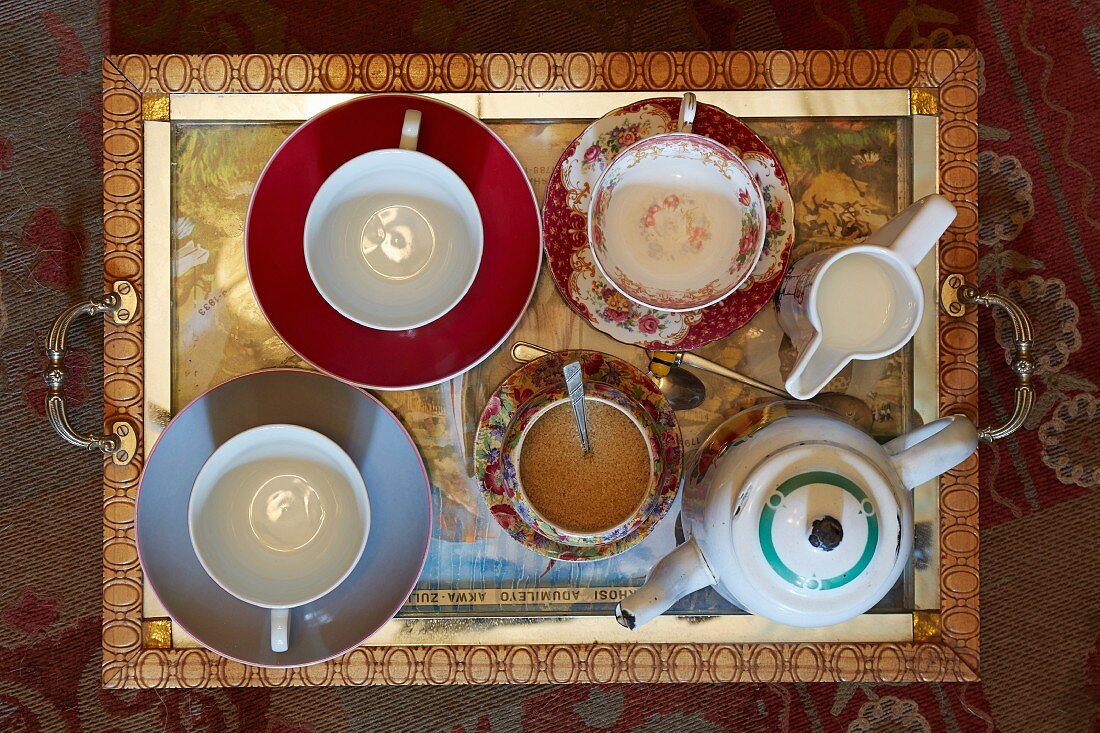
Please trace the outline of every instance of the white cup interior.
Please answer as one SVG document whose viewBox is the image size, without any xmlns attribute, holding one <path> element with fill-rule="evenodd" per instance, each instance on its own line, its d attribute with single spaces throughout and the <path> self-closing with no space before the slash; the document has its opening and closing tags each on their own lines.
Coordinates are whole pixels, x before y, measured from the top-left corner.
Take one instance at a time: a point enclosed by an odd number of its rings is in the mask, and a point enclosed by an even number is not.
<svg viewBox="0 0 1100 733">
<path fill-rule="evenodd" d="M 311 203 L 305 224 L 304 247 L 307 268 L 318 291 L 339 313 L 363 325 L 384 330 L 403 330 L 422 326 L 443 316 L 461 300 L 474 281 L 483 252 L 483 227 L 476 201 L 467 186 L 450 168 L 432 157 L 411 150 L 389 149 L 369 152 L 346 162 L 325 181 Z"/>
<path fill-rule="evenodd" d="M 611 284 L 632 300 L 662 310 L 685 310 L 699 308 L 722 299 L 747 279 L 760 256 L 765 235 L 766 211 L 761 193 L 743 163 L 727 148 L 700 136 L 675 133 L 646 138 L 621 152 L 599 179 L 590 206 L 590 237 L 595 261 Z M 758 225 L 754 233 L 746 228 L 754 216 Z"/>
<path fill-rule="evenodd" d="M 188 523 L 192 543 L 200 561 L 212 579 L 232 595 L 256 605 L 273 608 L 291 607 L 311 602 L 338 586 L 354 568 L 365 547 L 370 523 L 369 497 L 357 466 L 338 445 L 322 434 L 294 425 L 268 425 L 251 429 L 224 442 L 204 464 L 193 486 L 188 509 Z"/>
</svg>

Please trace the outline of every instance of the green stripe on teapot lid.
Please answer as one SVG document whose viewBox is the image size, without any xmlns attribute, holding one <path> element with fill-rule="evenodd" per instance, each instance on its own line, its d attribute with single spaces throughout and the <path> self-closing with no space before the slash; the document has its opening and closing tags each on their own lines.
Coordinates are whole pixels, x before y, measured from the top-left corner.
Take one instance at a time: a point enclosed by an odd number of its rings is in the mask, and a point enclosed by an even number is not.
<svg viewBox="0 0 1100 733">
<path fill-rule="evenodd" d="M 759 522 L 759 543 L 765 559 L 774 573 L 790 585 L 807 590 L 828 590 L 842 587 L 856 578 L 867 569 L 876 551 L 879 534 L 879 520 L 875 507 L 863 489 L 848 478 L 832 472 L 819 470 L 800 473 L 784 481 L 765 500 Z M 818 485 L 832 486 L 841 489 L 855 501 L 859 508 L 858 512 L 866 521 L 866 534 L 861 551 L 851 567 L 823 579 L 812 573 L 808 576 L 793 569 L 781 558 L 774 541 L 777 518 L 782 521 L 781 515 L 795 512 L 782 512 L 789 497 L 800 490 L 807 491 Z M 828 514 L 815 518 L 807 532 L 805 547 L 791 548 L 805 558 L 807 553 L 830 553 L 843 546 L 846 534 L 850 543 L 854 528 L 850 520 L 845 528 L 843 513 L 839 519 Z M 854 552 L 846 547 L 844 555 L 851 556 Z"/>
</svg>

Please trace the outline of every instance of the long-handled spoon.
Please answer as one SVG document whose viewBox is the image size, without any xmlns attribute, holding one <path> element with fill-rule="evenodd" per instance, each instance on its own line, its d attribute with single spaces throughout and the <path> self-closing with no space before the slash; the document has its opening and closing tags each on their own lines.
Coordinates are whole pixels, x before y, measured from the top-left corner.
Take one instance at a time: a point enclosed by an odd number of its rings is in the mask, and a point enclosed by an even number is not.
<svg viewBox="0 0 1100 733">
<path fill-rule="evenodd" d="M 794 399 L 790 394 L 781 389 L 754 379 L 691 352 L 658 352 L 650 352 L 650 369 L 652 373 L 659 374 L 665 369 L 680 368 L 684 365 L 710 372 L 726 377 L 784 399 Z M 870 407 L 862 400 L 852 395 L 834 392 L 825 392 L 813 397 L 808 401 L 837 412 L 844 416 L 855 425 L 866 431 L 871 429 L 873 417 Z"/>
<path fill-rule="evenodd" d="M 652 352 L 649 373 L 676 412 L 697 408 L 706 398 L 706 388 L 699 378 L 679 364 L 683 364 L 735 380 L 781 398 L 793 400 L 792 396 L 781 389 L 756 380 L 703 357 L 687 352 Z M 873 416 L 869 407 L 863 400 L 848 394 L 829 392 L 816 395 L 810 402 L 840 413 L 855 425 L 866 431 L 872 427 Z M 513 360 L 524 363 L 550 353 L 549 349 L 527 342 L 517 342 L 512 349 Z"/>
<path fill-rule="evenodd" d="M 706 394 L 706 387 L 697 376 L 680 367 L 669 368 L 663 376 L 650 374 L 674 411 L 685 411 L 697 407 L 704 401 Z M 525 363 L 540 357 L 551 351 L 537 345 L 520 341 L 513 345 L 511 352 L 514 361 Z"/>
</svg>

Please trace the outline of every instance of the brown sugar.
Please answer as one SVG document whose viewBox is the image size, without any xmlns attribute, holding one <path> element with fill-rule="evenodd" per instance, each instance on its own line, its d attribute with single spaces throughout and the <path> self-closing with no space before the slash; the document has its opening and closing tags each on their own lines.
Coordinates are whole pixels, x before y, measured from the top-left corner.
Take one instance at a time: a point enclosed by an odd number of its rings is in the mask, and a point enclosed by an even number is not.
<svg viewBox="0 0 1100 733">
<path fill-rule="evenodd" d="M 583 452 L 571 405 L 567 402 L 551 408 L 536 420 L 525 437 L 521 447 L 519 472 L 522 490 L 533 508 L 550 523 L 563 530 L 581 534 L 597 533 L 615 527 L 631 517 L 646 497 L 651 478 L 651 461 L 645 438 L 633 421 L 622 412 L 606 403 L 588 399 L 590 451 L 586 456 Z"/>
</svg>

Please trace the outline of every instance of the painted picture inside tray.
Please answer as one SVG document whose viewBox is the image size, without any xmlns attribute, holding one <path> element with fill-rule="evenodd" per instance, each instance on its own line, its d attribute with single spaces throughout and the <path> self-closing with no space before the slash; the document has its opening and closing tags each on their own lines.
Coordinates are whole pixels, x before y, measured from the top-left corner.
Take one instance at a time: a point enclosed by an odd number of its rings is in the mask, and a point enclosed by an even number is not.
<svg viewBox="0 0 1100 733">
<path fill-rule="evenodd" d="M 589 563 L 551 562 L 509 538 L 485 509 L 472 469 L 472 444 L 479 416 L 491 392 L 517 365 L 507 348 L 518 339 L 554 348 L 588 348 L 612 353 L 644 368 L 647 359 L 640 348 L 624 345 L 597 331 L 565 304 L 545 267 L 533 301 L 511 340 L 478 367 L 452 381 L 418 391 L 378 393 L 411 431 L 425 459 L 433 486 L 435 526 L 427 563 L 405 614 L 423 616 L 459 612 L 492 615 L 555 613 L 607 613 L 627 590 L 640 584 L 653 564 L 675 546 L 677 505 L 644 541 L 611 561 Z M 243 261 L 243 226 L 251 190 L 268 157 L 295 126 L 282 123 L 226 126 L 212 123 L 173 124 L 173 327 L 172 358 L 173 410 L 231 376 L 266 366 L 302 365 L 268 326 L 253 299 Z M 748 121 L 782 158 L 795 204 L 796 234 L 794 256 L 822 247 L 854 242 L 892 216 L 909 194 L 907 177 L 899 174 L 898 150 L 908 132 L 902 121 L 819 120 L 798 122 Z M 883 438 L 906 430 L 912 401 L 910 357 L 907 349 L 894 357 L 843 372 L 830 389 L 848 390 L 871 401 L 876 418 L 874 432 Z M 794 356 L 768 306 L 736 333 L 701 350 L 707 357 L 775 384 L 782 384 L 781 369 L 788 368 Z M 495 127 L 528 169 L 541 200 L 548 171 L 584 124 L 563 125 L 560 132 L 545 124 L 507 122 Z M 724 418 L 763 398 L 761 394 L 711 375 L 701 375 L 709 392 L 700 409 L 678 413 L 687 454 Z M 675 605 L 675 610 L 699 613 L 737 612 L 713 592 L 695 594 Z M 904 609 L 906 593 L 899 587 L 878 608 Z"/>
<path fill-rule="evenodd" d="M 174 125 L 173 154 L 173 294 L 172 408 L 173 412 L 211 387 L 260 366 L 304 366 L 268 325 L 252 294 L 243 259 L 243 233 L 248 204 L 254 184 L 270 156 L 296 125 L 288 124 L 231 125 Z"/>
</svg>

